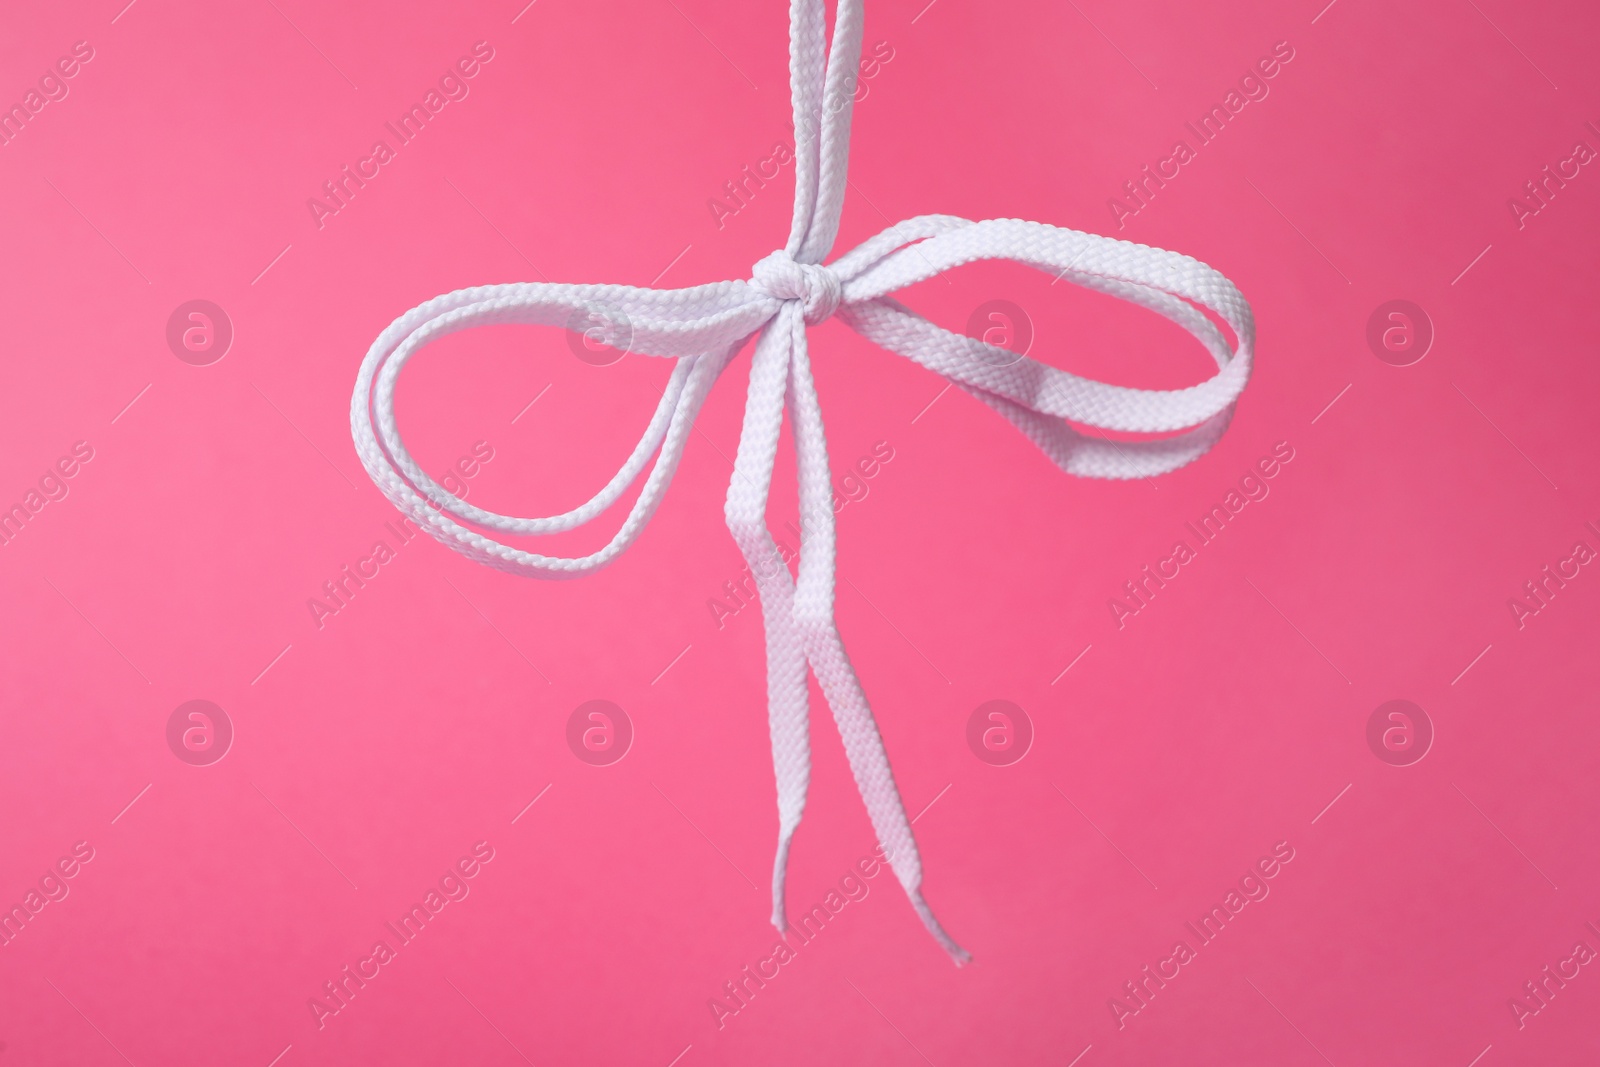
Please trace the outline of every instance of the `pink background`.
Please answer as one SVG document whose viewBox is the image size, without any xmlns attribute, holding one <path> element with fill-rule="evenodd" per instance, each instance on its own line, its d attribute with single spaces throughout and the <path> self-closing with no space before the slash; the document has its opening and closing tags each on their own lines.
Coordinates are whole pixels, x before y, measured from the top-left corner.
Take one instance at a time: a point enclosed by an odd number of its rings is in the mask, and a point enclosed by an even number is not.
<svg viewBox="0 0 1600 1067">
<path fill-rule="evenodd" d="M 18 903 L 81 840 L 95 855 L 0 953 L 0 1064 L 670 1063 L 1097 1064 L 1574 1064 L 1594 1061 L 1600 973 L 1586 965 L 1520 1027 L 1509 1002 L 1581 942 L 1600 950 L 1595 634 L 1600 575 L 1588 565 L 1520 629 L 1507 601 L 1581 540 L 1599 549 L 1594 284 L 1600 175 L 1587 165 L 1521 228 L 1506 202 L 1600 125 L 1593 7 L 1577 3 L 1044 3 L 874 0 L 865 37 L 893 48 L 859 105 L 840 252 L 898 219 L 929 212 L 1035 219 L 1189 252 L 1230 275 L 1254 304 L 1259 367 L 1219 448 L 1155 483 L 1069 480 L 988 409 L 910 363 L 826 323 L 811 338 L 836 471 L 886 440 L 896 456 L 840 515 L 840 621 L 913 813 L 932 905 L 976 962 L 955 970 L 884 875 L 720 1029 L 707 1002 L 773 946 L 766 892 L 776 831 L 755 610 L 715 624 L 707 604 L 742 565 L 720 517 L 749 356 L 715 390 L 664 507 L 635 548 L 597 578 L 551 585 L 501 575 L 418 538 L 319 630 L 306 601 L 382 537 L 395 513 L 362 473 L 349 438 L 349 397 L 361 354 L 390 319 L 429 296 L 470 284 L 544 279 L 676 286 L 743 276 L 787 234 L 792 167 L 719 229 L 706 201 L 788 133 L 785 5 L 671 0 L 370 4 L 92 2 L 14 5 L 0 49 L 0 99 L 18 100 L 80 39 L 95 55 L 0 153 L 6 353 L 0 372 L 0 504 L 18 503 L 78 440 L 95 455 L 0 553 L 5 743 L 0 756 L 0 903 Z M 579 362 L 558 330 L 496 328 L 453 337 L 415 362 L 400 391 L 407 440 L 437 474 L 484 440 L 495 454 L 470 483 L 474 503 L 539 515 L 585 500 L 629 450 L 669 369 L 664 361 Z M 1161 319 L 1008 265 L 979 265 L 921 284 L 903 299 L 952 329 L 994 297 L 1027 309 L 1040 359 L 1125 384 L 1177 387 L 1205 376 L 1205 354 Z M 874 840 L 820 702 L 811 800 L 789 875 L 795 908 L 817 902 Z M 306 203 L 480 40 L 495 50 L 469 88 L 319 230 Z M 495 851 L 470 888 L 320 1029 L 309 1001 L 480 840 Z M 1280 441 L 1295 457 L 1220 537 L 1119 630 L 1107 603 Z M 1295 58 L 1119 232 L 1107 203 L 1282 40 Z M 1279 841 L 1295 850 L 1270 887 L 1121 1027 L 1109 1003 Z M 602 697 L 625 708 L 637 736 L 622 762 L 593 768 L 566 747 L 567 715 Z M 1023 706 L 1037 735 L 1020 763 L 989 767 L 966 746 L 967 716 L 991 698 Z M 1367 348 L 1367 317 L 1391 298 L 1423 306 L 1437 335 L 1421 363 L 1390 367 Z M 1396 697 L 1424 708 L 1437 737 L 1420 763 L 1391 767 L 1367 747 L 1368 716 Z M 189 366 L 166 346 L 168 315 L 197 297 L 225 308 L 236 337 L 219 363 Z M 222 706 L 237 735 L 221 762 L 191 767 L 167 747 L 167 718 L 192 698 Z M 781 460 L 772 520 L 793 518 L 793 479 Z"/>
</svg>

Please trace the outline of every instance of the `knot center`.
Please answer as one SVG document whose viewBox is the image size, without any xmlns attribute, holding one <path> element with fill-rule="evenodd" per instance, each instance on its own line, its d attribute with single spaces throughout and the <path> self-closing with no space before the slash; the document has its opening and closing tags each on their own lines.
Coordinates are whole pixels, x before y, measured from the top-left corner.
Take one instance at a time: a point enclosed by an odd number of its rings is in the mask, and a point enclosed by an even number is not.
<svg viewBox="0 0 1600 1067">
<path fill-rule="evenodd" d="M 826 266 L 796 262 L 785 250 L 780 249 L 759 261 L 753 267 L 752 283 L 778 300 L 800 300 L 803 306 L 805 322 L 809 325 L 820 323 L 833 315 L 842 300 L 842 285 L 837 275 Z"/>
</svg>

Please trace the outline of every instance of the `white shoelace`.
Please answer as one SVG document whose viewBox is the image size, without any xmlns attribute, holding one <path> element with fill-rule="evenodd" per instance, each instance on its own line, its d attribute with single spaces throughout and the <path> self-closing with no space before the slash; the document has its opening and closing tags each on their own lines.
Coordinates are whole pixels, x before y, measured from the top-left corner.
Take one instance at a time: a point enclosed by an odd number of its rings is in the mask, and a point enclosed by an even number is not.
<svg viewBox="0 0 1600 1067">
<path fill-rule="evenodd" d="M 1009 419 L 1067 474 L 1128 480 L 1178 469 L 1207 451 L 1223 433 L 1250 371 L 1254 324 L 1248 303 L 1224 276 L 1188 256 L 1033 222 L 924 215 L 893 226 L 825 267 L 820 263 L 835 241 L 845 188 L 851 109 L 862 31 L 862 0 L 839 0 L 829 51 L 822 0 L 791 0 L 790 64 L 795 126 L 796 196 L 788 244 L 755 265 L 752 278 L 668 291 L 612 285 L 502 284 L 459 290 L 414 307 L 382 332 L 362 362 L 352 402 L 352 433 L 362 463 L 383 494 L 431 535 L 462 554 L 507 571 L 545 578 L 581 577 L 611 562 L 634 541 L 659 505 L 708 390 L 748 338 L 757 333 L 740 444 L 725 507 L 727 524 L 757 579 L 767 639 L 769 718 L 778 801 L 779 835 L 773 875 L 773 924 L 785 930 L 784 885 L 789 846 L 803 812 L 809 778 L 808 671 L 814 673 L 833 713 L 859 792 L 895 873 L 927 929 L 959 964 L 970 956 L 944 932 L 921 895 L 921 862 L 879 731 L 834 622 L 835 540 L 830 471 L 820 407 L 808 357 L 806 327 L 836 315 L 863 336 L 944 376 Z M 393 407 L 397 375 L 422 346 L 452 332 L 499 322 L 571 327 L 576 321 L 619 350 L 677 359 L 663 396 L 638 445 L 614 477 L 588 502 L 561 515 L 521 519 L 485 510 L 452 495 L 419 467 L 398 433 Z M 1169 392 L 1132 389 L 1091 381 L 934 326 L 888 295 L 958 265 L 992 257 L 1010 259 L 1151 309 L 1183 327 L 1213 355 L 1219 371 L 1203 383 Z M 794 436 L 803 537 L 796 580 L 782 561 L 765 519 L 781 424 L 787 409 Z M 497 541 L 471 527 L 512 535 L 549 535 L 582 526 L 608 509 L 637 478 L 656 456 L 635 503 L 609 544 L 588 555 L 570 558 L 539 555 Z M 1063 420 L 1110 431 L 1177 434 L 1159 439 L 1117 442 L 1080 433 Z M 1235 335 L 1233 349 L 1201 307 L 1212 311 Z"/>
</svg>

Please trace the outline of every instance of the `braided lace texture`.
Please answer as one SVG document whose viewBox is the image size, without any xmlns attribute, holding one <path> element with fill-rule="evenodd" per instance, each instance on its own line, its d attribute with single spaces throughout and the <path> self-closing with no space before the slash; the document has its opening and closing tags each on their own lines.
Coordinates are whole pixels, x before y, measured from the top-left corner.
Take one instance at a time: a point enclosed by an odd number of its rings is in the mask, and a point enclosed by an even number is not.
<svg viewBox="0 0 1600 1067">
<path fill-rule="evenodd" d="M 396 319 L 374 342 L 360 368 L 350 411 L 355 445 L 369 476 L 392 502 L 438 540 L 471 558 L 506 571 L 550 579 L 581 577 L 611 562 L 638 537 L 663 497 L 708 390 L 749 337 L 757 335 L 740 444 L 725 507 L 726 522 L 758 583 L 767 643 L 769 720 L 780 829 L 773 872 L 773 924 L 785 930 L 784 887 L 788 849 L 803 812 L 809 779 L 808 671 L 814 674 L 834 716 L 860 795 L 898 879 L 925 926 L 959 965 L 970 957 L 940 926 L 921 894 L 920 857 L 878 728 L 835 625 L 835 529 L 824 427 L 808 355 L 806 328 L 834 315 L 865 337 L 944 376 L 1006 417 L 1068 475 L 1129 480 L 1174 470 L 1206 452 L 1222 434 L 1250 372 L 1254 329 L 1250 308 L 1235 286 L 1215 270 L 1185 255 L 1033 222 L 924 215 L 892 227 L 824 267 L 821 262 L 835 240 L 845 189 L 851 107 L 862 32 L 862 0 L 839 0 L 829 49 L 822 0 L 791 0 L 790 67 L 796 137 L 796 191 L 792 230 L 785 246 L 754 265 L 752 278 L 666 291 L 613 285 L 505 284 L 464 289 L 432 299 Z M 394 413 L 395 382 L 407 362 L 427 344 L 452 332 L 501 322 L 569 327 L 577 320 L 615 348 L 677 361 L 660 403 L 629 459 L 592 500 L 570 511 L 549 517 L 514 517 L 487 511 L 452 495 L 420 468 L 399 434 Z M 933 325 L 891 298 L 895 291 L 971 261 L 1006 258 L 1145 307 L 1182 326 L 1214 356 L 1218 372 L 1198 385 L 1166 392 L 1126 388 L 1086 379 Z M 782 561 L 765 520 L 781 425 L 787 410 L 795 443 L 803 535 L 797 579 Z M 485 532 L 537 537 L 581 527 L 613 505 L 649 466 L 643 487 L 614 537 L 595 553 L 571 558 L 541 555 L 502 543 Z M 1171 434 L 1158 439 L 1116 442 L 1078 432 L 1066 421 L 1105 430 Z M 1233 348 L 1201 308 L 1209 309 L 1232 330 Z"/>
</svg>

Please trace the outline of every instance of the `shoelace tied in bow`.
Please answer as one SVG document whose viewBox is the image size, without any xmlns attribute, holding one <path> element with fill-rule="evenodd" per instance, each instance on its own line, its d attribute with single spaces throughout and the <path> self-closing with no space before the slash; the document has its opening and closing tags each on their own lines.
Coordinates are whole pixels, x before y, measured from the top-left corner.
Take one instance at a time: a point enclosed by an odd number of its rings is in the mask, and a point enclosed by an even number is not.
<svg viewBox="0 0 1600 1067">
<path fill-rule="evenodd" d="M 807 349 L 807 327 L 835 315 L 861 335 L 942 375 L 1009 419 L 1068 475 L 1130 480 L 1176 469 L 1206 452 L 1222 434 L 1249 375 L 1254 331 L 1249 304 L 1224 276 L 1188 256 L 1033 222 L 924 215 L 891 227 L 828 265 L 821 262 L 835 241 L 845 188 L 851 110 L 862 32 L 862 0 L 838 0 L 830 49 L 822 0 L 791 0 L 790 66 L 795 136 L 796 189 L 792 228 L 785 246 L 754 265 L 752 278 L 666 291 L 614 285 L 504 284 L 465 289 L 432 299 L 396 319 L 377 339 L 362 362 L 352 402 L 352 431 L 359 455 L 372 480 L 401 510 L 450 548 L 502 570 L 544 578 L 579 578 L 613 561 L 640 533 L 662 499 L 708 391 L 742 345 L 756 334 L 743 427 L 725 509 L 727 523 L 758 584 L 767 644 L 769 721 L 778 799 L 779 833 L 773 875 L 773 924 L 785 930 L 784 887 L 788 850 L 804 808 L 809 777 L 808 671 L 815 675 L 834 716 L 860 795 L 895 873 L 925 926 L 959 965 L 970 957 L 941 927 L 921 894 L 921 861 L 877 726 L 835 624 L 835 536 L 829 466 L 822 418 Z M 662 398 L 636 448 L 614 477 L 588 502 L 561 515 L 523 519 L 487 511 L 452 495 L 419 467 L 398 433 L 394 411 L 397 376 L 419 349 L 447 334 L 481 325 L 511 323 L 569 327 L 576 322 L 619 350 L 677 360 Z M 1151 309 L 1183 327 L 1212 354 L 1219 370 L 1203 383 L 1172 391 L 1140 390 L 1091 381 L 935 326 L 897 302 L 889 294 L 959 265 L 994 257 L 1012 260 Z M 765 519 L 780 430 L 787 410 L 795 445 L 803 535 L 796 579 L 782 561 Z M 643 487 L 613 539 L 597 552 L 574 558 L 546 556 L 501 543 L 487 534 L 548 535 L 581 527 L 615 503 L 649 466 Z M 1069 422 L 1100 429 L 1171 436 L 1118 442 L 1077 432 Z M 1234 334 L 1231 345 L 1203 309 L 1213 312 Z"/>
</svg>

